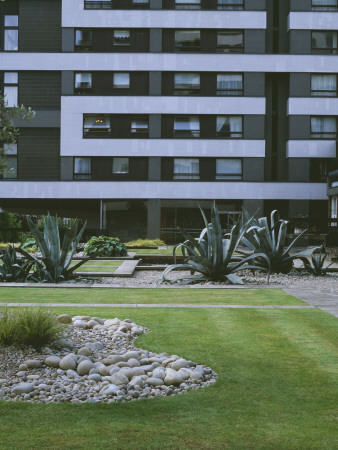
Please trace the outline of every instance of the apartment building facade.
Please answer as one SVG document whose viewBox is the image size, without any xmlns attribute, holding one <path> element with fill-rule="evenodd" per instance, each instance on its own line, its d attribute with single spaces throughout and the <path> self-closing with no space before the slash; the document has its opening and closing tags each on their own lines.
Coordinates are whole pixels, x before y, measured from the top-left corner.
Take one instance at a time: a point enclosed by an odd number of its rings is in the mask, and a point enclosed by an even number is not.
<svg viewBox="0 0 338 450">
<path fill-rule="evenodd" d="M 87 218 L 90 228 L 100 228 L 124 237 L 168 237 L 179 225 L 192 229 L 201 226 L 197 202 L 207 208 L 216 199 L 225 222 L 235 218 L 243 208 L 253 213 L 259 208 L 262 214 L 278 208 L 284 217 L 307 216 L 325 232 L 328 216 L 327 173 L 336 168 L 337 148 L 338 5 L 336 0 L 12 0 L 0 1 L 1 27 L 0 70 L 1 88 L 10 104 L 23 104 L 35 110 L 36 116 L 33 121 L 18 123 L 20 134 L 17 145 L 6 145 L 9 166 L 0 182 L 0 207 L 27 213 L 44 213 L 48 210 L 62 216 Z"/>
</svg>

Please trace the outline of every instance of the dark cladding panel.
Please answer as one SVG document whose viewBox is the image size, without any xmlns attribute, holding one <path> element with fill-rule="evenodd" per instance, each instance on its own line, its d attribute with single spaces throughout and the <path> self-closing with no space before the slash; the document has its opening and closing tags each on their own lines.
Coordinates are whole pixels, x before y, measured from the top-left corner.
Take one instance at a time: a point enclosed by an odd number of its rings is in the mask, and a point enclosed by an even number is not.
<svg viewBox="0 0 338 450">
<path fill-rule="evenodd" d="M 22 128 L 18 141 L 18 175 L 19 179 L 54 180 L 59 180 L 60 154 L 60 130 L 57 128 Z"/>
<path fill-rule="evenodd" d="M 45 108 L 49 109 L 54 108 L 60 108 L 61 90 L 61 72 L 40 72 L 36 71 L 32 72 L 28 71 L 26 72 L 20 72 L 19 77 L 19 104 L 23 104 L 32 108 Z"/>
<path fill-rule="evenodd" d="M 19 7 L 19 47 L 20 51 L 37 51 L 60 52 L 62 48 L 61 17 L 61 0 L 20 0 Z"/>
</svg>

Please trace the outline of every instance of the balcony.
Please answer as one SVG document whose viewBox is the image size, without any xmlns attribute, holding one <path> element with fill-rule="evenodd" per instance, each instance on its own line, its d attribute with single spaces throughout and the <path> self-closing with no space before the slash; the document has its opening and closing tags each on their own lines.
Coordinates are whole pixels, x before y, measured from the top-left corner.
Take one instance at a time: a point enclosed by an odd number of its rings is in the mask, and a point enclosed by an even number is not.
<svg viewBox="0 0 338 450">
<path fill-rule="evenodd" d="M 328 173 L 328 196 L 334 196 L 338 195 L 338 169 Z"/>
</svg>

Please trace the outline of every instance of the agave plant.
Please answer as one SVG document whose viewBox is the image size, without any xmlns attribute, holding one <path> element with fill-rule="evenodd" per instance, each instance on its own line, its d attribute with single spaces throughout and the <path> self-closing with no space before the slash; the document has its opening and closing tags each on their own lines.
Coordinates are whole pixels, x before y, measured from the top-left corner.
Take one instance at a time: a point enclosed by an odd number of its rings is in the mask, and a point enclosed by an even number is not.
<svg viewBox="0 0 338 450">
<path fill-rule="evenodd" d="M 35 276 L 40 281 L 49 281 L 57 283 L 62 280 L 68 279 L 74 276 L 74 271 L 90 259 L 91 257 L 86 258 L 82 260 L 77 264 L 71 267 L 70 266 L 80 240 L 86 226 L 86 222 L 78 233 L 78 221 L 74 220 L 69 228 L 67 228 L 61 245 L 57 218 L 52 218 L 49 213 L 44 219 L 44 227 L 43 234 L 30 218 L 27 218 L 28 223 L 31 233 L 37 244 L 42 255 L 42 260 L 40 261 L 22 248 L 16 249 L 28 259 L 36 264 L 36 269 Z"/>
<path fill-rule="evenodd" d="M 218 210 L 215 201 L 211 210 L 211 223 L 208 223 L 204 212 L 200 206 L 205 226 L 198 239 L 194 239 L 190 234 L 179 228 L 181 232 L 186 240 L 174 247 L 174 258 L 176 255 L 176 251 L 180 248 L 186 259 L 185 263 L 172 265 L 164 271 L 162 277 L 163 281 L 176 282 L 183 284 L 187 284 L 192 282 L 209 280 L 218 281 L 228 281 L 231 283 L 243 284 L 242 279 L 235 273 L 241 270 L 248 269 L 265 269 L 257 265 L 252 265 L 248 263 L 258 255 L 245 257 L 233 255 L 235 251 L 250 223 L 252 219 L 249 219 L 242 227 L 240 221 L 235 224 L 229 234 L 223 236 Z M 189 276 L 181 276 L 174 279 L 169 279 L 167 274 L 176 269 L 187 269 L 198 274 L 193 274 Z M 268 264 L 268 259 L 265 254 L 260 254 L 262 259 L 266 259 Z"/>
<path fill-rule="evenodd" d="M 34 263 L 33 262 L 18 258 L 14 246 L 9 246 L 1 252 L 0 259 L 2 259 L 2 263 L 0 266 L 0 280 L 6 282 L 24 281 L 27 277 Z"/>
<path fill-rule="evenodd" d="M 323 255 L 321 251 L 318 253 L 313 253 L 311 256 L 311 262 L 309 259 L 305 258 L 301 258 L 304 264 L 305 269 L 311 273 L 312 275 L 319 276 L 324 276 L 327 274 L 327 270 L 333 263 L 329 264 L 328 266 L 324 267 L 324 263 L 326 258 L 328 254 L 324 253 Z"/>
<path fill-rule="evenodd" d="M 277 210 L 271 211 L 270 226 L 267 217 L 263 217 L 258 219 L 253 218 L 250 228 L 247 229 L 242 239 L 243 244 L 251 250 L 253 255 L 256 255 L 256 262 L 267 267 L 264 259 L 262 260 L 260 255 L 263 254 L 267 256 L 270 262 L 270 271 L 273 273 L 289 273 L 293 266 L 293 260 L 311 256 L 315 248 L 299 252 L 291 256 L 290 251 L 295 244 L 299 239 L 307 230 L 304 230 L 286 247 L 287 231 L 287 227 L 288 221 L 279 218 L 279 214 Z M 248 213 L 244 211 L 245 215 L 249 217 Z"/>
</svg>

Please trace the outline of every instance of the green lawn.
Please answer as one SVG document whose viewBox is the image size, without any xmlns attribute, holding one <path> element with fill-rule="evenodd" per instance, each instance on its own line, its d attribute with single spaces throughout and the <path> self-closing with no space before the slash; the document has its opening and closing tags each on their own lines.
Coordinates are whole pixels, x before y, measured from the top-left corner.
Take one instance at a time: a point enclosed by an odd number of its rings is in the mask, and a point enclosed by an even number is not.
<svg viewBox="0 0 338 450">
<path fill-rule="evenodd" d="M 97 272 L 102 273 L 113 273 L 122 263 L 122 261 L 114 260 L 106 260 L 108 261 L 100 260 L 90 260 L 83 265 L 74 271 L 76 272 L 80 272 L 93 273 Z M 71 263 L 71 267 L 72 266 L 76 265 L 79 261 L 74 261 Z"/>
<path fill-rule="evenodd" d="M 0 303 L 10 302 L 59 303 L 85 303 L 144 304 L 165 303 L 180 304 L 220 304 L 243 305 L 304 305 L 304 302 L 288 294 L 282 290 L 276 289 L 191 289 L 187 288 L 183 289 L 172 288 L 152 289 L 106 289 L 102 288 L 98 289 L 92 288 L 85 289 L 79 288 L 13 288 L 0 287 Z"/>
<path fill-rule="evenodd" d="M 173 255 L 173 247 L 169 247 L 166 249 L 128 249 L 128 252 L 133 252 L 137 254 L 143 254 L 168 255 Z M 179 255 L 182 253 L 180 252 L 176 253 Z"/>
<path fill-rule="evenodd" d="M 241 309 L 225 310 L 203 309 L 196 310 L 178 309 L 115 309 L 84 308 L 80 313 L 104 317 L 128 317 L 149 329 L 149 333 L 137 340 L 136 346 L 158 352 L 166 351 L 210 366 L 220 375 L 214 386 L 179 396 L 138 401 L 126 404 L 40 405 L 0 402 L 0 415 L 1 449 L 31 449 L 35 448 L 64 449 L 248 449 L 284 450 L 338 449 L 337 398 L 338 354 L 337 350 L 338 322 L 333 316 L 318 310 L 266 310 Z M 78 308 L 54 308 L 57 313 L 79 314 Z"/>
</svg>

